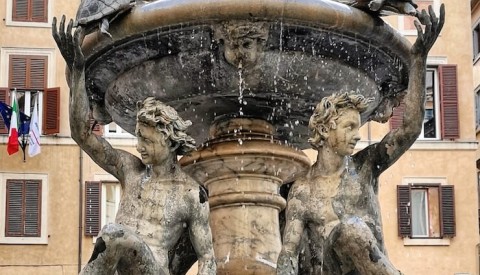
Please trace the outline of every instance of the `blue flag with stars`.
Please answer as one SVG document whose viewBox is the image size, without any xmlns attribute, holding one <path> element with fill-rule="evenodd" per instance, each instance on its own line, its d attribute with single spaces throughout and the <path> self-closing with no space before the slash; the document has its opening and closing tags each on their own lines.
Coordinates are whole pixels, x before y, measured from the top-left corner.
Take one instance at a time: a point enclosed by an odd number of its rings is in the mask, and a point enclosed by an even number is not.
<svg viewBox="0 0 480 275">
<path fill-rule="evenodd" d="M 12 107 L 1 101 L 0 102 L 0 114 L 2 118 L 7 129 L 10 129 L 10 124 L 12 112 Z M 20 123 L 18 131 L 19 136 L 20 135 L 25 135 L 29 133 L 30 119 L 30 117 L 26 115 L 22 112 L 20 112 Z"/>
</svg>

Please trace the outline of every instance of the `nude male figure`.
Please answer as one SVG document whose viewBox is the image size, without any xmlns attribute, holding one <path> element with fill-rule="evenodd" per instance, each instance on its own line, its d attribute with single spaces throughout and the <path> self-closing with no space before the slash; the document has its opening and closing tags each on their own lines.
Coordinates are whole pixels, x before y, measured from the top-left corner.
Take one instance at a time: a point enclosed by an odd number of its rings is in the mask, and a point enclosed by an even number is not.
<svg viewBox="0 0 480 275">
<path fill-rule="evenodd" d="M 378 194 L 378 177 L 400 157 L 415 141 L 421 132 L 424 115 L 426 60 L 428 54 L 443 26 L 444 20 L 444 7 L 442 4 L 439 19 L 434 13 L 432 8 L 419 14 L 419 19 L 425 28 L 424 32 L 419 22 L 415 23 L 419 35 L 411 50 L 411 64 L 408 91 L 404 99 L 406 104 L 403 123 L 400 128 L 390 131 L 381 141 L 353 154 L 356 143 L 360 140 L 359 131 L 361 125 L 360 114 L 367 108 L 369 100 L 358 94 L 335 94 L 322 100 L 317 106 L 310 120 L 309 127 L 314 134 L 309 141 L 318 152 L 317 160 L 306 174 L 294 183 L 289 193 L 286 212 L 286 225 L 284 233 L 282 250 L 277 265 L 277 274 L 297 274 L 299 249 L 303 233 L 306 231 L 313 261 L 313 269 L 310 274 L 360 274 L 364 275 L 401 274 L 388 259 L 384 246 Z"/>
<path fill-rule="evenodd" d="M 52 34 L 69 68 L 70 106 L 70 121 L 72 137 L 81 147 L 98 165 L 118 179 L 121 184 L 123 192 L 116 218 L 116 223 L 105 226 L 100 233 L 91 259 L 81 274 L 114 274 L 117 270 L 118 274 L 169 274 L 168 263 L 168 251 L 173 248 L 183 233 L 184 228 L 188 228 L 191 240 L 198 257 L 199 274 L 216 274 L 216 267 L 209 224 L 209 207 L 206 193 L 202 187 L 182 170 L 177 162 L 177 155 L 186 153 L 195 148 L 194 140 L 184 132 L 191 123 L 180 118 L 174 109 L 153 98 L 148 98 L 137 104 L 137 115 L 136 134 L 138 142 L 137 151 L 141 154 L 141 159 L 125 151 L 114 148 L 104 139 L 91 133 L 89 122 L 89 105 L 85 85 L 85 60 L 80 47 L 84 36 L 84 30 L 79 26 L 72 37 L 72 19 L 65 30 L 65 17 L 63 16 L 58 29 L 55 17 L 53 21 Z"/>
</svg>

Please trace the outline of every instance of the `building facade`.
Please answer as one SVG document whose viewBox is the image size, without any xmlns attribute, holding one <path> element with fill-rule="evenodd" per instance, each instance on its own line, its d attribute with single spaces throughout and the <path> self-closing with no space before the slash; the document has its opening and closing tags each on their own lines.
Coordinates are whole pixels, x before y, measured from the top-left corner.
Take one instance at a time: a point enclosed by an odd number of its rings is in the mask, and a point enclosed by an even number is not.
<svg viewBox="0 0 480 275">
<path fill-rule="evenodd" d="M 70 137 L 68 113 L 69 92 L 65 77 L 65 63 L 52 38 L 50 26 L 53 16 L 74 18 L 80 1 L 40 0 L 5 0 L 0 3 L 0 14 L 4 19 L 0 27 L 0 101 L 10 102 L 11 92 L 15 87 L 20 109 L 28 115 L 34 103 L 38 102 L 41 130 L 41 153 L 35 157 L 23 156 L 22 151 L 9 156 L 6 149 L 8 133 L 0 118 L 0 274 L 76 274 L 90 257 L 96 235 L 103 224 L 113 220 L 121 194 L 120 186 L 113 177 L 98 167 L 77 145 Z M 381 205 L 385 240 L 391 261 L 405 274 L 427 274 L 454 275 L 479 274 L 479 260 L 478 171 L 480 155 L 477 144 L 480 121 L 479 109 L 480 71 L 478 64 L 480 48 L 480 5 L 478 0 L 467 1 L 449 0 L 416 0 L 420 7 L 432 4 L 437 13 L 442 2 L 446 7 L 446 24 L 428 58 L 426 114 L 423 133 L 412 148 L 381 176 L 379 196 Z M 113 124 L 96 129 L 116 147 L 135 153 L 135 139 Z M 363 138 L 357 146 L 361 148 L 380 140 L 396 123 L 379 124 L 371 122 L 364 125 L 361 132 Z M 411 19 L 401 16 L 391 16 L 384 19 L 413 43 L 416 37 L 416 31 Z M 313 150 L 305 150 L 313 161 L 315 157 Z M 401 117 L 399 108 L 393 122 Z M 473 101 L 472 90 L 476 97 Z"/>
</svg>

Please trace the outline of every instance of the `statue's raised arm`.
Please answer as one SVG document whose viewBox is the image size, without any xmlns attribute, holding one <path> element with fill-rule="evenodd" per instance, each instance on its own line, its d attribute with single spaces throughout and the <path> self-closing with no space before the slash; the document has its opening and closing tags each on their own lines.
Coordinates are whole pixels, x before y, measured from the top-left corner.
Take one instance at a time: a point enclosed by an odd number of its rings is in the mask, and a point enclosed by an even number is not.
<svg viewBox="0 0 480 275">
<path fill-rule="evenodd" d="M 444 25 L 445 15 L 444 5 L 442 4 L 440 8 L 440 15 L 438 18 L 430 5 L 427 13 L 425 9 L 417 15 L 419 21 L 415 20 L 415 25 L 417 29 L 418 36 L 410 51 L 411 55 L 411 64 L 409 78 L 408 90 L 404 98 L 405 110 L 403 116 L 403 122 L 399 128 L 391 130 L 379 143 L 371 145 L 358 153 L 358 157 L 367 156 L 373 157 L 372 161 L 377 162 L 373 166 L 378 176 L 395 162 L 403 153 L 409 149 L 421 133 L 425 111 L 425 92 L 426 64 L 428 53 L 435 42 Z M 422 28 L 423 24 L 424 30 Z"/>
<path fill-rule="evenodd" d="M 77 27 L 73 35 L 72 32 L 73 21 L 70 20 L 65 31 L 65 16 L 63 16 L 57 29 L 57 19 L 53 18 L 52 29 L 52 34 L 62 55 L 64 58 L 68 67 L 67 81 L 70 88 L 70 102 L 69 107 L 71 136 L 88 155 L 100 166 L 105 170 L 113 175 L 123 183 L 124 179 L 123 170 L 119 167 L 125 164 L 126 161 L 133 162 L 132 167 L 137 167 L 142 170 L 143 165 L 140 159 L 127 152 L 115 149 L 104 139 L 92 133 L 90 127 L 90 120 L 89 113 L 90 109 L 85 84 L 85 60 L 81 48 L 84 36 L 84 31 L 82 27 Z"/>
</svg>

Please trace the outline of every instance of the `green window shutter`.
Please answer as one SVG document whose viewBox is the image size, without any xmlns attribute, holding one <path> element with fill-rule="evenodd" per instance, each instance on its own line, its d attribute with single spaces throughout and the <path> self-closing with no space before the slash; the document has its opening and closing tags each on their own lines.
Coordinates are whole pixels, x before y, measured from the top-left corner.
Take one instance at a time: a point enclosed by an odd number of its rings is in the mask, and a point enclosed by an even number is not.
<svg viewBox="0 0 480 275">
<path fill-rule="evenodd" d="M 397 207 L 398 229 L 398 235 L 401 237 L 411 237 L 411 225 L 410 190 L 410 186 L 402 185 L 397 185 Z"/>
<path fill-rule="evenodd" d="M 95 182 L 91 181 L 85 183 L 85 236 L 97 236 L 100 230 L 101 224 L 101 182 Z"/>
<path fill-rule="evenodd" d="M 441 226 L 441 233 L 442 237 L 453 237 L 456 235 L 455 214 L 455 208 L 454 185 L 441 185 L 440 188 L 440 200 L 441 208 L 440 206 Z"/>
</svg>

